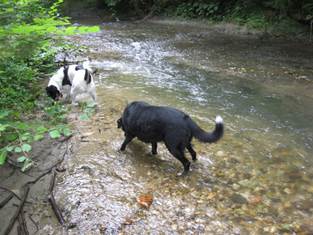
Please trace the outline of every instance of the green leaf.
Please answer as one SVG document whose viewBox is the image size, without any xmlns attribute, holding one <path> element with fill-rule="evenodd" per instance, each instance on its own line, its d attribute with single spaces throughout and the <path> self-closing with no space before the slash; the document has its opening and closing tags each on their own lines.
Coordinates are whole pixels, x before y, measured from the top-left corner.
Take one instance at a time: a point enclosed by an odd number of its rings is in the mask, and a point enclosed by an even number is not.
<svg viewBox="0 0 313 235">
<path fill-rule="evenodd" d="M 7 156 L 7 151 L 5 149 L 1 149 L 0 152 L 0 165 L 3 165 L 5 163 Z"/>
<path fill-rule="evenodd" d="M 28 125 L 27 123 L 19 122 L 18 121 L 15 125 L 16 128 L 22 130 L 27 130 L 29 126 Z"/>
<path fill-rule="evenodd" d="M 72 134 L 71 130 L 67 127 L 63 129 L 63 135 L 66 136 L 70 136 Z"/>
<path fill-rule="evenodd" d="M 9 111 L 5 110 L 4 111 L 0 111 L 0 119 L 2 119 L 8 116 L 9 115 Z"/>
<path fill-rule="evenodd" d="M 21 153 L 22 152 L 22 148 L 20 147 L 15 147 L 14 151 L 17 153 Z"/>
<path fill-rule="evenodd" d="M 46 132 L 47 132 L 48 129 L 47 128 L 43 126 L 40 126 L 36 128 L 36 132 L 38 132 L 38 134 L 42 134 Z"/>
<path fill-rule="evenodd" d="M 30 141 L 32 138 L 31 134 L 28 132 L 24 133 L 21 137 L 21 140 L 26 141 Z"/>
<path fill-rule="evenodd" d="M 18 137 L 19 136 L 15 133 L 12 133 L 4 136 L 6 141 L 12 142 L 13 141 L 17 139 Z"/>
<path fill-rule="evenodd" d="M 32 167 L 33 163 L 33 161 L 31 159 L 27 158 L 26 159 L 24 162 L 24 164 L 21 170 L 23 172 L 24 172 Z"/>
<path fill-rule="evenodd" d="M 60 130 L 53 130 L 49 132 L 50 137 L 54 139 L 62 137 L 61 136 L 61 135 L 59 131 Z"/>
<path fill-rule="evenodd" d="M 27 158 L 24 156 L 22 156 L 18 158 L 17 161 L 17 162 L 21 163 L 24 162 Z"/>
<path fill-rule="evenodd" d="M 31 145 L 27 144 L 23 144 L 22 146 L 22 150 L 25 152 L 27 152 L 31 151 L 32 148 Z"/>
<path fill-rule="evenodd" d="M 83 120 L 84 121 L 89 119 L 89 116 L 85 113 L 79 116 L 80 120 Z"/>
<path fill-rule="evenodd" d="M 7 130 L 5 129 L 10 125 L 5 124 L 0 124 L 0 132 L 3 131 Z"/>
<path fill-rule="evenodd" d="M 89 108 L 95 108 L 97 105 L 95 103 L 91 102 L 89 103 L 88 103 L 86 107 Z"/>
<path fill-rule="evenodd" d="M 7 145 L 6 150 L 9 152 L 13 151 L 14 147 L 15 146 L 8 146 Z"/>
<path fill-rule="evenodd" d="M 34 137 L 34 141 L 38 141 L 43 139 L 45 137 L 41 134 L 36 134 Z"/>
</svg>

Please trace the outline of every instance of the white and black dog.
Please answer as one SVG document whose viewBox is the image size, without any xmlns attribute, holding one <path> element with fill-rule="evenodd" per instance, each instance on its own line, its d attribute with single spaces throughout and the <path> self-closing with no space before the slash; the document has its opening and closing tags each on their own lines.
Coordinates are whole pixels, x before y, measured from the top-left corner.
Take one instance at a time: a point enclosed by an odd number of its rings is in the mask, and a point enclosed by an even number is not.
<svg viewBox="0 0 313 235">
<path fill-rule="evenodd" d="M 83 65 L 72 65 L 61 67 L 50 79 L 47 87 L 46 88 L 47 95 L 53 99 L 58 100 L 63 97 L 63 92 L 67 92 L 66 86 L 70 86 L 70 95 L 73 104 L 76 104 L 77 95 L 84 93 L 88 93 L 96 104 L 96 92 L 95 85 L 92 74 L 94 72 L 89 65 L 89 62 L 84 62 Z M 66 95 L 69 96 L 69 94 Z"/>
<path fill-rule="evenodd" d="M 181 111 L 171 107 L 153 106 L 144 102 L 136 101 L 129 104 L 125 109 L 121 117 L 117 122 L 118 128 L 122 128 L 125 134 L 125 139 L 120 149 L 124 151 L 128 143 L 130 143 L 135 137 L 144 142 L 152 144 L 152 154 L 157 154 L 157 143 L 163 141 L 170 153 L 182 163 L 184 167 L 183 175 L 189 171 L 190 163 L 186 157 L 184 151 L 186 147 L 195 162 L 196 158 L 196 153 L 192 147 L 191 142 L 193 137 L 195 137 L 202 142 L 211 143 L 218 141 L 223 135 L 224 130 L 223 119 L 219 116 L 216 117 L 215 122 L 215 128 L 213 132 L 209 133 L 200 128 L 188 115 Z"/>
</svg>

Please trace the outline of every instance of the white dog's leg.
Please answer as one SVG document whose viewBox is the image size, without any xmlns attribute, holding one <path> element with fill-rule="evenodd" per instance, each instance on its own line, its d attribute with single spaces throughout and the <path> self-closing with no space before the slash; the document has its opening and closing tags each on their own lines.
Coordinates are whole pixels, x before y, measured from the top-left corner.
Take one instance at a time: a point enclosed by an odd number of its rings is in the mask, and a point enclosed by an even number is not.
<svg viewBox="0 0 313 235">
<path fill-rule="evenodd" d="M 96 91 L 95 86 L 91 86 L 91 87 L 88 91 L 88 93 L 91 97 L 93 100 L 94 104 L 98 105 L 97 104 L 97 102 Z"/>
<path fill-rule="evenodd" d="M 73 106 L 77 106 L 78 104 L 78 102 L 76 100 L 77 92 L 76 94 L 75 89 L 76 88 L 72 87 L 70 94 L 71 95 L 72 103 Z"/>
</svg>

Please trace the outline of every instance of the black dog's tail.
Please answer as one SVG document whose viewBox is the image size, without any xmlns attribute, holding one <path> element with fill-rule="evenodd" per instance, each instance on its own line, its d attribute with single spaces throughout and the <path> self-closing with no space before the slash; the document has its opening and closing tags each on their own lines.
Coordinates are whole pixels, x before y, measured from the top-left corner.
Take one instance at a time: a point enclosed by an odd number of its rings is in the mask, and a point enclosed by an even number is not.
<svg viewBox="0 0 313 235">
<path fill-rule="evenodd" d="M 91 79 L 91 74 L 90 73 L 86 68 L 85 70 L 85 74 L 84 79 L 88 85 L 90 83 L 92 78 Z"/>
<path fill-rule="evenodd" d="M 195 122 L 190 119 L 189 125 L 192 131 L 193 136 L 197 137 L 196 138 L 202 142 L 208 143 L 212 143 L 217 141 L 223 136 L 224 130 L 223 119 L 221 118 L 223 117 L 217 116 L 215 120 L 215 127 L 214 131 L 210 133 L 206 132 L 198 126 Z"/>
</svg>

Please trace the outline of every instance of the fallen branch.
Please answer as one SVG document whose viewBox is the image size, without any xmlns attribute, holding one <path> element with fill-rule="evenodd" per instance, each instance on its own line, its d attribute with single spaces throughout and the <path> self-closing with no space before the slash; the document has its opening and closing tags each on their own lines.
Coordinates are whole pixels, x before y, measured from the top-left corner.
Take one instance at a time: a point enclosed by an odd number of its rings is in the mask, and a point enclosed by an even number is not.
<svg viewBox="0 0 313 235">
<path fill-rule="evenodd" d="M 27 197 L 30 189 L 31 188 L 27 185 L 21 202 L 18 208 L 13 216 L 10 221 L 9 224 L 6 229 L 5 229 L 3 234 L 6 235 L 8 235 L 12 229 L 16 220 L 21 212 L 25 203 Z"/>
<path fill-rule="evenodd" d="M 25 235 L 29 235 L 28 228 L 27 230 L 27 225 L 25 219 L 23 210 L 22 209 L 18 217 L 19 227 L 18 225 L 20 234 Z"/>
<path fill-rule="evenodd" d="M 18 200 L 22 200 L 16 193 L 9 189 L 5 187 L 1 186 L 0 185 L 0 189 L 1 189 L 10 193 L 14 195 Z"/>
<path fill-rule="evenodd" d="M 34 220 L 30 214 L 29 213 L 28 217 L 32 223 L 33 223 L 36 228 L 36 230 L 35 232 L 36 234 L 39 229 L 37 224 Z"/>
<path fill-rule="evenodd" d="M 13 198 L 14 195 L 11 191 L 8 196 L 0 203 L 0 209 L 3 207 Z"/>
<path fill-rule="evenodd" d="M 65 225 L 65 222 L 64 218 L 60 209 L 56 203 L 53 193 L 54 186 L 55 184 L 56 173 L 57 172 L 53 171 L 49 187 L 49 194 L 48 198 L 55 215 L 56 216 L 58 220 L 61 225 Z"/>
<path fill-rule="evenodd" d="M 59 142 L 61 143 L 66 141 L 73 137 L 73 134 L 70 135 L 63 138 L 58 141 Z"/>
<path fill-rule="evenodd" d="M 56 167 L 56 171 L 61 173 L 66 171 L 66 168 L 58 166 Z"/>
<path fill-rule="evenodd" d="M 56 203 L 53 193 L 51 193 L 48 198 L 54 212 L 60 224 L 64 226 L 65 225 L 65 221 L 63 216 L 57 204 Z"/>
<path fill-rule="evenodd" d="M 55 183 L 56 174 L 55 169 L 53 169 L 52 176 L 50 182 L 49 189 L 49 193 L 50 195 L 53 191 Z"/>
<path fill-rule="evenodd" d="M 12 218 L 11 218 L 9 223 L 3 234 L 8 235 L 11 231 L 18 217 L 20 221 L 20 225 L 18 226 L 18 230 L 19 234 L 24 234 L 28 235 L 27 227 L 25 222 L 24 215 L 20 214 L 24 212 L 22 210 L 26 201 L 31 185 L 37 183 L 40 179 L 48 174 L 53 170 L 54 170 L 56 166 L 63 162 L 64 158 L 68 151 L 68 147 L 59 161 L 52 166 L 45 172 L 40 175 L 35 179 L 26 183 L 23 187 L 25 187 L 25 192 L 22 198 L 21 198 L 15 193 L 13 191 L 2 186 L 0 186 L 0 189 L 10 192 L 12 196 L 10 199 L 6 198 L 5 200 L 10 200 L 13 196 L 13 195 L 18 198 L 21 202 L 18 207 L 18 208 Z M 65 221 L 58 206 L 56 205 L 54 197 L 52 192 L 53 190 L 55 178 L 55 171 L 53 171 L 54 173 L 53 178 L 52 176 L 53 184 L 51 182 L 49 188 L 50 191 L 49 200 L 52 205 L 52 207 L 60 223 L 63 225 L 65 224 Z M 24 216 L 21 218 L 19 218 L 20 216 Z"/>
</svg>

